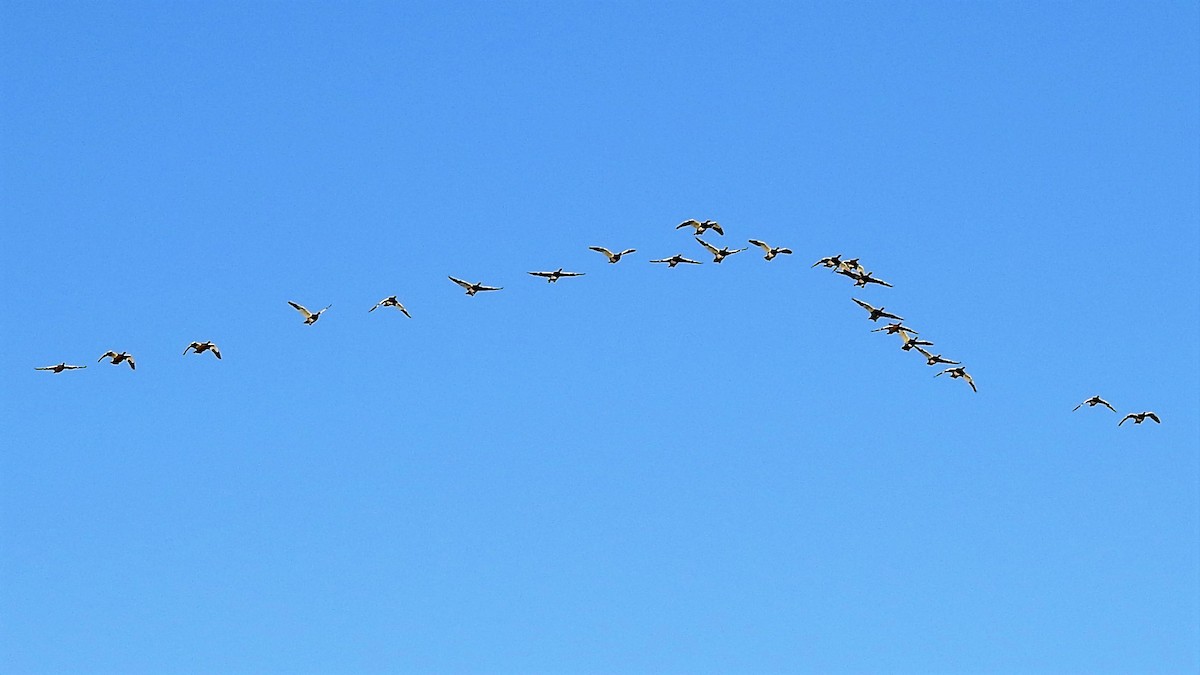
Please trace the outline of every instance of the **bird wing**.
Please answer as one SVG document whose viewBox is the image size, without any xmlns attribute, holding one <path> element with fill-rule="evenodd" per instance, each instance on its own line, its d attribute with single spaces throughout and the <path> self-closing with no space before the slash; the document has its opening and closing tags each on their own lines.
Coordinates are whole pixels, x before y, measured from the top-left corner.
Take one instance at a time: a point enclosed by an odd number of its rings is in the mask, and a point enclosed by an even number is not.
<svg viewBox="0 0 1200 675">
<path fill-rule="evenodd" d="M 63 367 L 68 370 L 75 369 L 83 369 L 87 367 L 88 366 L 71 365 L 67 365 Z"/>
<path fill-rule="evenodd" d="M 401 303 L 397 302 L 395 305 L 396 308 L 403 313 L 407 317 L 412 319 L 411 315 L 405 307 Z"/>
<path fill-rule="evenodd" d="M 928 359 L 933 358 L 933 355 L 929 352 L 918 346 L 916 348 L 918 352 L 919 352 Z"/>
<path fill-rule="evenodd" d="M 619 254 L 619 255 L 623 256 L 631 253 L 636 252 L 636 249 L 631 248 L 623 251 Z"/>
<path fill-rule="evenodd" d="M 131 369 L 132 370 L 136 370 L 136 364 L 133 356 L 128 356 L 126 359 Z"/>
<path fill-rule="evenodd" d="M 291 301 L 288 301 L 288 304 L 304 315 L 306 319 L 312 316 L 311 312 L 303 306 Z"/>
<path fill-rule="evenodd" d="M 977 388 L 971 375 L 964 370 L 963 373 L 963 377 L 971 387 L 973 391 L 977 393 Z"/>
<path fill-rule="evenodd" d="M 715 222 L 711 222 L 710 228 L 714 230 L 719 234 L 723 236 L 724 233 L 722 228 L 719 224 Z"/>
<path fill-rule="evenodd" d="M 749 239 L 748 243 L 762 248 L 765 252 L 769 253 L 771 249 L 769 245 L 762 241 L 761 240 Z"/>
<path fill-rule="evenodd" d="M 1098 403 L 1103 405 L 1114 412 L 1118 412 L 1113 407 L 1107 401 L 1098 398 Z"/>
<path fill-rule="evenodd" d="M 1151 412 L 1146 412 L 1145 415 L 1151 419 L 1152 419 L 1157 423 L 1161 424 L 1161 421 L 1155 413 Z"/>
<path fill-rule="evenodd" d="M 329 309 L 332 305 L 330 304 L 320 310 L 315 314 L 318 315 L 318 316 L 325 311 Z"/>
<path fill-rule="evenodd" d="M 118 355 L 112 351 L 108 351 L 101 356 L 97 361 L 98 362 L 102 361 L 105 358 L 115 357 Z"/>
<path fill-rule="evenodd" d="M 776 249 L 776 253 L 779 254 L 791 254 L 794 252 L 790 249 L 785 247 L 783 248 Z"/>
<path fill-rule="evenodd" d="M 698 264 L 703 264 L 699 261 L 693 260 L 681 256 L 677 259 L 679 263 Z"/>
<path fill-rule="evenodd" d="M 528 272 L 528 274 L 535 276 L 542 277 L 550 277 L 555 275 L 551 272 L 541 271 Z"/>
<path fill-rule="evenodd" d="M 611 260 L 614 256 L 613 252 L 603 247 L 592 246 L 587 247 L 591 250 L 599 252 L 603 254 Z"/>
<path fill-rule="evenodd" d="M 221 352 L 215 344 L 210 343 L 209 348 L 219 360 L 222 358 Z"/>
<path fill-rule="evenodd" d="M 1132 414 L 1128 414 L 1123 419 L 1119 421 L 1118 426 L 1121 426 L 1124 422 L 1125 421 L 1134 417 L 1134 415 Z"/>
<path fill-rule="evenodd" d="M 188 352 L 188 351 L 193 349 L 197 347 L 197 343 L 193 342 L 186 347 L 183 353 L 185 356 Z"/>
<path fill-rule="evenodd" d="M 698 237 L 696 237 L 696 241 L 701 244 L 704 248 L 714 255 L 719 255 L 720 251 L 710 244 L 706 242 Z"/>
<path fill-rule="evenodd" d="M 664 259 L 651 260 L 648 262 L 655 263 L 666 263 L 670 262 L 670 258 L 668 258 Z"/>
<path fill-rule="evenodd" d="M 954 369 L 952 368 L 948 368 L 936 374 L 935 373 L 935 378 L 944 374 L 951 373 Z"/>
<path fill-rule="evenodd" d="M 485 286 L 481 284 L 477 286 L 477 291 L 495 291 L 502 290 L 502 287 L 497 287 Z"/>
<path fill-rule="evenodd" d="M 585 275 L 585 273 L 571 272 L 560 272 L 559 275 L 561 277 L 576 277 Z"/>
<path fill-rule="evenodd" d="M 701 224 L 697 220 L 693 219 L 689 219 L 679 224 L 675 229 L 681 229 L 690 226 L 695 228 Z"/>
<path fill-rule="evenodd" d="M 447 277 L 452 281 L 465 289 L 470 289 L 472 286 L 472 284 L 461 279 L 456 278 L 451 276 Z"/>
<path fill-rule="evenodd" d="M 897 315 L 887 312 L 880 312 L 880 316 L 884 318 L 888 318 L 895 319 L 899 321 L 903 321 L 903 318 Z"/>
<path fill-rule="evenodd" d="M 49 366 L 47 367 L 35 367 L 35 370 L 41 371 L 45 371 L 54 370 L 56 366 Z"/>
<path fill-rule="evenodd" d="M 367 311 L 372 312 L 376 310 L 374 309 L 376 309 L 383 304 L 383 301 L 380 301 L 374 306 L 370 309 Z"/>
<path fill-rule="evenodd" d="M 1085 404 L 1084 403 L 1080 403 L 1072 409 L 1072 411 L 1076 411 L 1081 407 Z"/>
<path fill-rule="evenodd" d="M 869 304 L 856 298 L 851 298 L 854 302 L 869 312 L 874 312 L 875 308 Z"/>
<path fill-rule="evenodd" d="M 868 276 L 862 278 L 869 283 L 873 283 L 885 286 L 890 288 L 894 287 L 889 283 L 885 281 L 878 278 Z"/>
</svg>

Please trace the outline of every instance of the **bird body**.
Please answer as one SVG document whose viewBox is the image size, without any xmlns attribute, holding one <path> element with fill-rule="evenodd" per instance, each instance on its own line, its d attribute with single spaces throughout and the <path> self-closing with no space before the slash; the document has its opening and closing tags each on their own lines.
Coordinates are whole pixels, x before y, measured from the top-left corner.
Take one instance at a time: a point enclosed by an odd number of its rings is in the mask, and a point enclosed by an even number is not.
<svg viewBox="0 0 1200 675">
<path fill-rule="evenodd" d="M 1096 395 L 1082 402 L 1073 409 L 1073 411 L 1077 410 L 1084 405 L 1090 407 L 1094 407 L 1097 405 L 1103 405 L 1115 413 L 1117 412 L 1113 406 L 1098 395 Z"/>
<path fill-rule="evenodd" d="M 614 264 L 620 261 L 623 256 L 634 252 L 637 250 L 631 248 L 615 253 L 607 248 L 596 246 L 590 246 L 589 249 L 603 254 L 607 257 L 610 264 Z"/>
<path fill-rule="evenodd" d="M 874 277 L 872 272 L 847 271 L 839 270 L 837 273 L 848 277 L 854 280 L 854 286 L 859 287 L 865 287 L 869 284 L 876 284 L 888 287 L 893 287 L 891 284 L 881 279 Z"/>
<path fill-rule="evenodd" d="M 692 227 L 696 236 L 701 235 L 710 228 L 720 235 L 724 235 L 723 230 L 718 222 L 712 220 L 698 221 L 694 219 L 689 219 L 679 224 L 675 229 L 681 229 L 685 227 Z"/>
<path fill-rule="evenodd" d="M 574 277 L 586 275 L 585 273 L 571 272 L 564 272 L 561 267 L 554 271 L 537 271 L 529 272 L 530 275 L 546 278 L 548 283 L 556 283 L 560 278 L 567 277 Z"/>
<path fill-rule="evenodd" d="M 371 312 L 380 307 L 394 307 L 397 309 L 407 317 L 411 319 L 411 315 L 401 302 L 397 301 L 397 296 L 393 295 L 386 298 L 380 301 L 367 312 Z"/>
<path fill-rule="evenodd" d="M 63 362 L 54 366 L 36 367 L 35 370 L 44 371 L 50 371 L 56 374 L 58 374 L 68 370 L 83 369 L 88 366 L 69 365 Z"/>
<path fill-rule="evenodd" d="M 814 268 L 820 266 L 836 269 L 841 263 L 841 254 L 825 257 L 815 262 L 810 268 Z"/>
<path fill-rule="evenodd" d="M 876 321 L 880 318 L 885 318 L 894 319 L 897 321 L 903 321 L 902 317 L 893 314 L 885 311 L 885 307 L 876 308 L 869 304 L 856 298 L 852 298 L 853 301 L 865 309 L 869 312 L 869 320 Z"/>
<path fill-rule="evenodd" d="M 685 258 L 682 254 L 676 254 L 673 257 L 649 261 L 652 263 L 664 263 L 668 264 L 668 267 L 673 268 L 682 263 L 691 264 L 702 264 L 698 261 Z"/>
<path fill-rule="evenodd" d="M 763 241 L 749 238 L 748 243 L 762 248 L 765 252 L 764 259 L 768 261 L 773 260 L 778 254 L 793 254 L 791 249 L 784 247 L 773 247 Z"/>
<path fill-rule="evenodd" d="M 1119 427 L 1127 420 L 1132 419 L 1135 424 L 1142 424 L 1147 418 L 1151 419 L 1156 423 L 1161 424 L 1161 420 L 1159 418 L 1154 412 L 1146 411 L 1147 412 L 1135 413 L 1131 413 L 1125 416 L 1118 424 Z"/>
<path fill-rule="evenodd" d="M 895 334 L 901 331 L 914 335 L 920 334 L 919 332 L 905 326 L 899 322 L 894 322 L 873 330 L 870 332 L 876 332 L 885 331 L 889 334 Z"/>
<path fill-rule="evenodd" d="M 466 290 L 466 295 L 472 296 L 479 292 L 495 291 L 502 290 L 502 287 L 492 287 L 483 285 L 481 282 L 476 283 L 472 283 L 450 276 L 449 279 Z"/>
<path fill-rule="evenodd" d="M 195 354 L 200 354 L 206 351 L 211 351 L 218 360 L 222 358 L 221 354 L 217 346 L 210 341 L 204 342 L 191 342 L 182 354 L 186 355 L 189 350 L 194 350 Z"/>
<path fill-rule="evenodd" d="M 111 358 L 111 365 L 118 365 L 123 362 L 127 363 L 131 369 L 136 369 L 136 365 L 133 357 L 128 353 L 124 351 L 120 353 L 110 350 L 105 353 L 96 361 L 99 362 L 106 358 Z"/>
</svg>

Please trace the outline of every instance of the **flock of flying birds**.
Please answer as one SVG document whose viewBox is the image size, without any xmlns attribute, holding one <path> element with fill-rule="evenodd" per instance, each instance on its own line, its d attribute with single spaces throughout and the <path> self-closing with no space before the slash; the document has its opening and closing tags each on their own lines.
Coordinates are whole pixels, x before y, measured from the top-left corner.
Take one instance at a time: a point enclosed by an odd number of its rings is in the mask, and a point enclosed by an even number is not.
<svg viewBox="0 0 1200 675">
<path fill-rule="evenodd" d="M 950 379 L 963 379 L 974 392 L 978 391 L 975 381 L 962 364 L 926 350 L 935 343 L 920 337 L 919 332 L 903 324 L 904 319 L 881 306 L 877 307 L 857 298 L 851 300 L 868 312 L 868 320 L 891 319 L 890 323 L 871 331 L 900 336 L 902 351 L 916 351 L 924 357 L 928 366 L 951 365 L 934 376 L 949 375 Z M 846 260 L 840 254 L 819 259 L 811 267 L 824 267 L 853 280 L 855 287 L 863 288 L 872 284 L 891 288 L 892 284 L 876 277 L 855 258 Z M 710 230 L 723 237 L 725 231 L 717 221 L 688 219 L 674 229 L 692 228 L 695 240 L 713 257 L 713 263 L 719 264 L 728 257 L 749 250 L 745 248 L 716 247 L 700 237 Z M 503 287 L 487 285 L 449 276 L 450 280 L 465 290 L 466 295 L 473 296 L 481 292 L 501 291 Z M 561 267 L 552 271 L 532 271 L 527 273 L 554 284 L 563 278 L 585 276 L 583 272 L 564 271 Z M 749 239 L 748 243 L 762 249 L 766 262 L 780 256 L 793 254 L 790 248 L 773 246 L 761 240 Z M 328 305 L 315 312 L 296 302 L 288 301 L 289 305 L 302 315 L 305 326 L 315 324 L 332 305 Z M 112 365 L 127 364 L 132 371 L 136 369 L 135 359 L 129 352 L 108 350 L 97 361 L 108 359 Z M 182 354 L 211 352 L 219 361 L 222 357 L 219 348 L 211 341 L 192 341 Z M 393 294 L 377 302 L 368 312 L 381 308 L 393 308 L 411 319 L 411 313 Z M 589 249 L 605 255 L 609 264 L 615 264 L 637 249 L 630 248 L 616 252 L 604 247 L 590 245 Z M 673 268 L 681 264 L 703 264 L 680 253 L 669 257 L 649 261 Z M 1118 427 L 1131 418 L 1136 425 L 1148 419 L 1161 424 L 1159 417 L 1152 411 L 1126 414 L 1119 422 Z M 34 370 L 59 373 L 88 367 L 62 362 L 52 366 L 38 367 Z M 1075 407 L 1104 405 L 1115 413 L 1115 408 L 1099 396 L 1093 396 Z"/>
</svg>

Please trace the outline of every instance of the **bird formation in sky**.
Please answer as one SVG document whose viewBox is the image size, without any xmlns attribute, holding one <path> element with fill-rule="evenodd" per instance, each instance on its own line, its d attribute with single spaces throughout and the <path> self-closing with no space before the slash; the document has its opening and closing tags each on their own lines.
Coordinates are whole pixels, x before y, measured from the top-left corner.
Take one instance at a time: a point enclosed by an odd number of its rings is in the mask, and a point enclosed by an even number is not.
<svg viewBox="0 0 1200 675">
<path fill-rule="evenodd" d="M 946 365 L 951 366 L 935 374 L 935 378 L 946 374 L 951 379 L 963 379 L 975 393 L 979 390 L 973 378 L 961 363 L 925 349 L 934 345 L 932 341 L 921 337 L 919 332 L 904 324 L 904 318 L 890 311 L 884 306 L 876 307 L 858 298 L 850 298 L 866 312 L 868 320 L 878 323 L 881 318 L 892 321 L 871 331 L 900 336 L 900 350 L 915 351 L 924 357 L 928 366 Z M 811 267 L 823 267 L 852 280 L 854 287 L 859 288 L 875 285 L 892 288 L 892 284 L 875 276 L 862 265 L 859 258 L 843 259 L 841 254 L 819 258 Z M 724 236 L 724 229 L 717 221 L 688 219 L 676 226 L 676 230 L 691 228 L 695 241 L 713 256 L 713 264 L 721 264 L 726 258 L 748 250 L 744 248 L 717 247 L 700 237 L 708 231 Z M 467 296 L 503 290 L 501 286 L 492 286 L 448 276 L 450 280 L 462 288 Z M 762 248 L 764 260 L 771 261 L 782 255 L 790 255 L 794 252 L 785 246 L 773 246 L 759 239 L 749 239 L 748 244 Z M 586 276 L 584 272 L 566 271 L 560 267 L 551 271 L 529 271 L 529 275 L 541 278 L 552 284 L 563 278 Z M 129 352 L 108 350 L 97 361 L 108 359 L 112 365 L 127 364 L 131 370 L 137 370 L 134 358 Z M 314 312 L 289 299 L 288 304 L 302 315 L 304 324 L 310 326 L 316 323 L 332 304 Z M 193 341 L 185 349 L 182 354 L 211 352 L 219 361 L 223 356 L 216 344 L 210 341 L 199 342 Z M 609 264 L 615 264 L 638 249 L 628 248 L 616 252 L 600 245 L 587 247 L 605 256 Z M 411 319 L 411 314 L 395 294 L 378 301 L 368 312 L 381 308 L 394 308 Z M 657 264 L 666 264 L 670 269 L 682 264 L 697 265 L 704 264 L 679 253 L 672 256 L 648 261 Z M 1118 426 L 1129 420 L 1138 426 L 1148 419 L 1161 423 L 1155 412 L 1129 413 L 1119 421 Z M 34 370 L 56 373 L 87 368 L 62 362 L 57 365 L 38 367 Z M 1093 396 L 1075 407 L 1103 405 L 1116 413 L 1115 408 L 1099 396 Z"/>
</svg>

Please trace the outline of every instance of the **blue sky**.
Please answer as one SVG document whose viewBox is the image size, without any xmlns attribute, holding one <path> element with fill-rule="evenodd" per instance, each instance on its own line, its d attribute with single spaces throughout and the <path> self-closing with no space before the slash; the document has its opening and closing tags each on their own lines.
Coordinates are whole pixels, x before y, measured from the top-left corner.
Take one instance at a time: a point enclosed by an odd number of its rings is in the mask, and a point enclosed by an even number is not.
<svg viewBox="0 0 1200 675">
<path fill-rule="evenodd" d="M 1196 3 L 765 3 L 744 7 L 683 3 L 24 3 L 0 2 L 0 274 L 4 287 L 0 552 L 0 666 L 7 672 L 1193 672 L 1200 667 L 1200 346 L 1200 12 Z M 979 394 L 937 372 L 872 327 L 851 296 L 893 309 L 976 376 Z M 749 251 L 717 265 L 664 269 L 647 259 L 704 252 L 676 224 L 689 217 L 722 222 L 721 246 L 759 238 L 797 252 L 768 263 Z M 834 252 L 854 256 L 896 287 L 859 290 L 810 262 Z M 1099 393 L 1124 412 L 1157 410 L 1164 424 L 1116 427 L 1117 414 L 1072 406 Z M 550 286 L 524 273 L 561 266 L 588 274 Z M 215 340 L 226 358 L 179 356 L 191 340 Z M 94 362 L 109 348 L 136 355 L 137 372 Z M 506 288 L 466 298 L 447 274 Z M 286 301 L 333 309 L 307 327 Z M 396 293 L 415 317 L 366 309 Z M 610 266 L 588 245 L 639 249 Z M 90 368 L 57 376 L 32 370 L 64 359 Z"/>
</svg>

